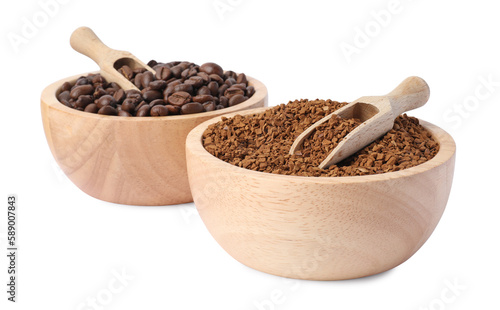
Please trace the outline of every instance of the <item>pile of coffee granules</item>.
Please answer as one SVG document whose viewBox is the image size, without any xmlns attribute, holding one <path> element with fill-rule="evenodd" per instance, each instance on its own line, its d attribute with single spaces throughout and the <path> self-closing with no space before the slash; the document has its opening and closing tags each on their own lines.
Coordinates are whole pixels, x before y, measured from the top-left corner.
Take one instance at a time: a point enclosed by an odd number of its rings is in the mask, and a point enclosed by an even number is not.
<svg viewBox="0 0 500 310">
<path fill-rule="evenodd" d="M 107 81 L 99 74 L 90 74 L 86 76 L 79 77 L 73 85 L 67 82 L 62 85 L 61 91 L 57 97 L 59 101 L 69 107 L 86 112 L 129 117 L 160 116 L 201 113 L 227 108 L 242 103 L 255 94 L 255 88 L 248 84 L 247 76 L 243 73 L 238 74 L 232 71 L 225 71 L 218 65 L 214 63 L 206 63 L 200 66 L 190 62 L 178 62 L 162 63 L 152 60 L 147 64 L 155 70 L 155 74 L 143 68 L 133 69 L 126 65 L 121 66 L 118 70 L 122 75 L 133 83 L 139 90 L 123 90 L 116 83 Z"/>
<path fill-rule="evenodd" d="M 302 155 L 303 157 L 310 158 L 317 167 L 326 157 L 342 140 L 346 136 L 355 128 L 362 123 L 359 119 L 344 119 L 335 115 L 333 115 L 328 121 L 317 127 L 309 137 L 304 140 L 301 149 L 294 154 L 298 155 Z"/>
<path fill-rule="evenodd" d="M 209 126 L 203 135 L 203 144 L 209 153 L 228 163 L 251 170 L 278 174 L 304 176 L 321 176 L 326 177 L 368 175 L 397 171 L 418 165 L 434 157 L 439 150 L 439 146 L 430 133 L 419 124 L 418 119 L 403 114 L 397 118 L 392 129 L 385 135 L 352 156 L 324 170 L 317 167 L 340 140 L 359 124 L 359 120 L 353 119 L 346 120 L 336 117 L 326 123 L 306 140 L 301 152 L 289 156 L 289 150 L 296 137 L 311 125 L 325 116 L 347 104 L 329 100 L 298 100 L 271 108 L 260 114 L 242 116 L 240 115 L 230 118 L 223 117 L 221 121 Z"/>
</svg>

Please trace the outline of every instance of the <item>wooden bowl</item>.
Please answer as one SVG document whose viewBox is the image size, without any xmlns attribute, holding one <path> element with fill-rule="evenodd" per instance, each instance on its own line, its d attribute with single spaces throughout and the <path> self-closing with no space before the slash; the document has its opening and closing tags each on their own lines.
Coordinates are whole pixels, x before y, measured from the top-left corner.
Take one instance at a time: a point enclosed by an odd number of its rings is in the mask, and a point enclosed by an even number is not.
<svg viewBox="0 0 500 310">
<path fill-rule="evenodd" d="M 431 132 L 440 145 L 440 150 L 434 158 L 422 164 L 405 170 L 377 175 L 346 177 L 305 177 L 281 175 L 252 171 L 229 164 L 211 155 L 202 147 L 202 135 L 208 125 L 220 121 L 219 117 L 205 122 L 191 131 L 187 137 L 186 148 L 189 180 L 195 203 L 202 219 L 209 231 L 219 244 L 234 258 L 247 266 L 270 274 L 293 278 L 316 280 L 339 280 L 368 276 L 388 270 L 404 262 L 416 252 L 431 235 L 442 215 L 451 189 L 455 158 L 455 143 L 451 136 L 438 127 L 426 122 L 420 123 Z M 243 115 L 261 112 L 266 109 L 257 109 L 225 116 Z"/>
<path fill-rule="evenodd" d="M 121 204 L 142 205 L 167 205 L 191 202 L 192 198 L 187 177 L 185 155 L 185 139 L 190 130 L 199 124 L 211 118 L 224 114 L 267 105 L 267 89 L 262 83 L 252 78 L 248 78 L 249 84 L 255 87 L 256 93 L 248 100 L 235 106 L 220 110 L 196 114 L 160 117 L 122 117 L 93 114 L 72 109 L 59 102 L 56 97 L 65 81 L 74 82 L 85 73 L 61 80 L 50 85 L 43 92 L 41 98 L 41 111 L 46 138 L 54 158 L 71 181 L 87 194 L 102 200 Z"/>
</svg>

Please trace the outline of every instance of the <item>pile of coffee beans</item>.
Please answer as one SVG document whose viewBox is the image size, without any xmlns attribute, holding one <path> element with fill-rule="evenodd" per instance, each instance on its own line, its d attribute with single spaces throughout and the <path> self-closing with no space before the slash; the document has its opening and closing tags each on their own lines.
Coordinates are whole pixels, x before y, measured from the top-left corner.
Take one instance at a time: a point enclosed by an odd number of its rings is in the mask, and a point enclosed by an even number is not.
<svg viewBox="0 0 500 310">
<path fill-rule="evenodd" d="M 99 74 L 92 74 L 80 77 L 73 85 L 67 82 L 62 85 L 61 91 L 57 97 L 59 101 L 69 107 L 82 111 L 106 115 L 131 116 L 160 116 L 190 114 L 213 111 L 233 106 L 245 101 L 255 93 L 254 86 L 248 85 L 247 76 L 243 73 L 237 74 L 232 71 L 225 71 L 218 65 L 214 63 L 206 63 L 200 66 L 189 62 L 180 62 L 160 63 L 153 60 L 147 64 L 155 70 L 155 74 L 143 68 L 130 69 L 126 64 L 117 70 L 134 84 L 140 90 L 123 90 L 114 82 L 108 82 Z"/>
<path fill-rule="evenodd" d="M 360 151 L 339 163 L 322 170 L 318 166 L 341 139 L 360 124 L 360 120 L 334 118 L 320 127 L 305 141 L 301 151 L 289 156 L 289 151 L 295 139 L 307 128 L 327 115 L 347 104 L 329 100 L 297 100 L 271 108 L 260 114 L 223 118 L 218 122 L 209 126 L 203 135 L 203 145 L 208 152 L 220 159 L 236 166 L 256 171 L 288 175 L 325 177 L 356 176 L 385 173 L 409 168 L 423 163 L 434 157 L 439 150 L 439 145 L 425 128 L 419 124 L 418 119 L 402 115 L 397 118 L 391 131 Z"/>
</svg>

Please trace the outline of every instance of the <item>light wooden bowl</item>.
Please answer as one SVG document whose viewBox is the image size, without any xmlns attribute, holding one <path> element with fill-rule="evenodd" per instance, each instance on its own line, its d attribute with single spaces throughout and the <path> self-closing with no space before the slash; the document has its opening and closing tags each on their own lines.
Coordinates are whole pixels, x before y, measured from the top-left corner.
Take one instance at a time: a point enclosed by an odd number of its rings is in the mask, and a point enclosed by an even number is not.
<svg viewBox="0 0 500 310">
<path fill-rule="evenodd" d="M 84 73 L 55 82 L 44 90 L 41 97 L 41 111 L 46 138 L 55 160 L 72 182 L 87 194 L 102 200 L 121 204 L 142 205 L 167 205 L 191 202 L 192 198 L 187 176 L 185 154 L 185 139 L 191 129 L 210 118 L 224 114 L 267 105 L 267 89 L 262 83 L 249 77 L 249 84 L 255 87 L 255 94 L 248 100 L 238 105 L 219 110 L 197 114 L 160 117 L 122 117 L 93 114 L 72 109 L 59 102 L 56 97 L 65 81 L 75 82 L 77 78 L 88 73 Z"/>
<path fill-rule="evenodd" d="M 440 150 L 434 158 L 418 166 L 401 171 L 369 176 L 339 177 L 306 177 L 279 175 L 253 171 L 237 167 L 218 159 L 206 151 L 202 145 L 202 135 L 208 125 L 217 122 L 221 118 L 214 118 L 198 126 L 188 134 L 186 145 L 189 181 L 196 206 L 203 221 L 214 238 L 236 260 L 250 267 L 270 274 L 293 278 L 317 280 L 339 280 L 368 276 L 388 270 L 404 262 L 416 252 L 430 236 L 441 217 L 446 205 L 452 184 L 455 158 L 455 143 L 451 136 L 441 129 L 427 122 L 422 122 L 440 144 Z M 234 114 L 252 114 L 266 109 L 257 109 Z"/>
</svg>

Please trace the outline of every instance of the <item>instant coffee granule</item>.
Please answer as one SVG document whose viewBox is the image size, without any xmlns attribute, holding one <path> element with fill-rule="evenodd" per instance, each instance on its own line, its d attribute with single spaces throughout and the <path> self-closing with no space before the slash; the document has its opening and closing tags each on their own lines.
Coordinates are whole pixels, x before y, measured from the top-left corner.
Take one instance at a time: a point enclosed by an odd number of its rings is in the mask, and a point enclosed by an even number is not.
<svg viewBox="0 0 500 310">
<path fill-rule="evenodd" d="M 394 127 L 385 135 L 355 154 L 339 163 L 326 169 L 321 169 L 317 167 L 337 144 L 351 131 L 360 124 L 360 120 L 335 117 L 321 126 L 305 141 L 301 151 L 293 155 L 289 155 L 290 148 L 296 138 L 311 125 L 325 116 L 347 104 L 329 100 L 297 100 L 286 104 L 282 104 L 255 115 L 237 115 L 231 118 L 223 117 L 221 121 L 209 126 L 203 135 L 203 144 L 207 151 L 220 159 L 236 166 L 256 171 L 287 175 L 332 177 L 377 174 L 406 169 L 420 164 L 434 157 L 439 150 L 439 146 L 430 133 L 418 123 L 418 119 L 403 114 L 395 120 Z"/>
<path fill-rule="evenodd" d="M 309 158 L 310 158 L 317 167 L 326 157 L 342 140 L 349 133 L 356 127 L 362 123 L 359 119 L 343 119 L 335 115 L 333 115 L 327 122 L 317 127 L 309 137 L 304 140 L 301 150 L 298 151 L 294 154 Z"/>
</svg>

